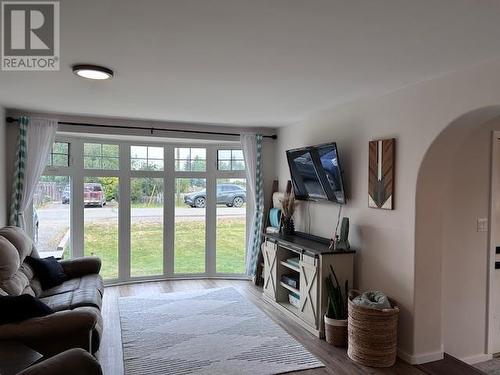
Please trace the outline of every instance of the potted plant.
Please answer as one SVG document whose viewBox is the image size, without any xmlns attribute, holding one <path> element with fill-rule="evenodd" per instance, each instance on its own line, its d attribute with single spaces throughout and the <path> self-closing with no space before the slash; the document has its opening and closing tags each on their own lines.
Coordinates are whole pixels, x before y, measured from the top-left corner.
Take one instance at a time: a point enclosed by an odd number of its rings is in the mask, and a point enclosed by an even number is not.
<svg viewBox="0 0 500 375">
<path fill-rule="evenodd" d="M 344 290 L 343 292 L 332 266 L 330 265 L 331 274 L 326 279 L 326 285 L 328 300 L 327 310 L 324 317 L 325 327 L 325 340 L 329 343 L 339 347 L 345 347 L 347 344 L 347 330 L 348 304 L 347 300 L 348 296 L 348 280 L 345 281 Z"/>
<path fill-rule="evenodd" d="M 294 195 L 292 190 L 292 192 L 286 193 L 283 199 L 281 200 L 282 210 L 281 230 L 283 235 L 290 235 L 294 233 L 295 229 L 294 225 L 293 216 L 295 208 L 295 199 Z"/>
</svg>

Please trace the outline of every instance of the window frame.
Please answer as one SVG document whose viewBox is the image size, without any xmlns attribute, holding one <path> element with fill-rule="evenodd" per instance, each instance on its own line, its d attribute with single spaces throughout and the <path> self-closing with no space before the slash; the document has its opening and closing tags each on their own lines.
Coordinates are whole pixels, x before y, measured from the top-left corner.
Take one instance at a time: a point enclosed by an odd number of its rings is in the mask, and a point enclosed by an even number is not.
<svg viewBox="0 0 500 375">
<path fill-rule="evenodd" d="M 174 146 L 174 171 L 177 172 L 181 172 L 196 173 L 198 174 L 207 172 L 209 168 L 208 165 L 208 150 L 206 146 L 195 146 L 183 144 L 178 146 Z M 200 159 L 205 162 L 205 170 L 202 170 L 198 171 L 192 170 L 192 163 L 197 160 L 192 158 L 191 157 L 192 153 L 191 149 L 202 149 L 204 148 L 205 150 L 205 159 Z M 189 154 L 191 158 L 187 159 L 176 158 L 175 151 L 176 148 L 180 148 L 188 149 L 190 150 Z M 176 167 L 178 161 L 184 161 L 189 162 L 190 168 L 190 170 L 178 170 Z"/>
<path fill-rule="evenodd" d="M 96 141 L 88 142 L 84 141 L 83 144 L 83 165 L 85 170 L 96 171 L 115 171 L 120 169 L 120 146 L 118 142 L 114 141 L 110 141 L 106 140 L 102 140 L 101 142 L 94 142 Z M 100 144 L 101 148 L 100 156 L 99 156 L 101 168 L 86 168 L 85 165 L 85 158 L 90 156 L 85 154 L 85 144 Z M 118 168 L 116 169 L 106 169 L 102 168 L 103 162 L 104 157 L 102 152 L 102 146 L 104 146 L 105 145 L 114 145 L 118 146 L 118 156 L 116 157 L 105 157 L 108 159 L 116 159 L 118 162 Z"/>
<path fill-rule="evenodd" d="M 132 172 L 160 172 L 164 173 L 165 169 L 165 151 L 163 155 L 163 159 L 153 158 L 149 158 L 149 148 L 152 147 L 163 147 L 165 146 L 155 144 L 140 142 L 135 142 L 131 141 L 133 142 L 129 142 L 129 167 Z M 149 160 L 160 161 L 163 163 L 163 168 L 160 170 L 138 169 L 132 169 L 132 160 L 146 160 L 146 164 L 149 168 Z M 132 158 L 132 147 L 146 147 L 146 158 Z"/>
<path fill-rule="evenodd" d="M 46 167 L 55 168 L 67 168 L 71 166 L 71 156 L 70 158 L 71 152 L 71 145 L 69 142 L 63 141 L 55 140 L 53 145 L 52 145 L 50 154 L 49 155 L 50 162 L 48 163 L 47 163 Z M 62 155 L 67 157 L 67 165 L 54 165 L 53 163 L 54 159 L 54 155 Z M 54 152 L 54 147 L 56 143 L 60 143 L 67 144 L 68 153 L 62 153 Z"/>
<path fill-rule="evenodd" d="M 244 274 L 228 274 L 216 272 L 216 227 L 217 223 L 216 184 L 218 179 L 233 178 L 246 178 L 245 170 L 225 171 L 217 169 L 217 150 L 222 149 L 238 150 L 242 149 L 240 142 L 230 142 L 217 144 L 209 141 L 204 142 L 194 140 L 190 143 L 183 141 L 153 141 L 146 142 L 142 140 L 138 142 L 131 139 L 117 141 L 97 136 L 80 136 L 57 134 L 56 141 L 69 142 L 69 167 L 46 167 L 43 175 L 70 176 L 72 201 L 70 206 L 71 214 L 71 257 L 83 257 L 84 220 L 83 197 L 83 185 L 85 177 L 116 177 L 120 178 L 119 205 L 119 240 L 118 279 L 106 280 L 106 284 L 134 281 L 208 277 L 230 277 L 248 279 Z M 163 178 L 165 199 L 163 210 L 163 274 L 155 276 L 131 277 L 131 254 L 130 241 L 131 217 L 130 186 L 131 178 L 142 177 Z M 174 199 L 176 178 L 205 178 L 207 193 L 205 246 L 205 272 L 196 274 L 174 274 Z M 117 144 L 119 148 L 119 170 L 84 169 L 84 143 Z M 131 146 L 163 147 L 164 165 L 163 171 L 132 170 L 131 159 Z M 180 148 L 206 148 L 205 171 L 175 171 L 175 147 Z M 246 238 L 248 242 L 251 206 L 251 200 L 248 201 L 246 213 Z"/>
<path fill-rule="evenodd" d="M 217 151 L 217 170 L 220 171 L 229 171 L 236 172 L 245 171 L 246 166 L 242 149 L 233 148 L 227 149 L 218 148 Z M 219 158 L 219 151 L 230 151 L 231 155 L 230 159 L 223 159 Z M 230 163 L 230 169 L 219 169 L 219 162 L 221 161 Z M 243 162 L 243 169 L 234 169 L 233 167 L 233 163 L 235 162 Z M 242 153 L 242 158 L 240 159 L 234 159 L 233 156 L 233 152 L 235 151 L 241 151 Z"/>
</svg>

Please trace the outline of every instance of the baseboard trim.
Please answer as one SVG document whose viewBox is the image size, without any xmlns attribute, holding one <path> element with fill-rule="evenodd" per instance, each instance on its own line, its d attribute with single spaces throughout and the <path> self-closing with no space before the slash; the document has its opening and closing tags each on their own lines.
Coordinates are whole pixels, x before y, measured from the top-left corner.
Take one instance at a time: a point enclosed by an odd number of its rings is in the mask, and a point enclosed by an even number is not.
<svg viewBox="0 0 500 375">
<path fill-rule="evenodd" d="M 424 363 L 436 361 L 444 358 L 444 352 L 442 351 L 425 353 L 414 355 L 409 354 L 398 348 L 398 357 L 402 360 L 412 365 L 422 364 Z"/>
<path fill-rule="evenodd" d="M 462 361 L 467 363 L 467 364 L 471 365 L 482 362 L 487 361 L 493 358 L 494 357 L 490 354 L 486 354 L 482 353 L 484 354 L 479 354 L 471 356 L 466 356 L 468 357 L 461 358 Z"/>
</svg>

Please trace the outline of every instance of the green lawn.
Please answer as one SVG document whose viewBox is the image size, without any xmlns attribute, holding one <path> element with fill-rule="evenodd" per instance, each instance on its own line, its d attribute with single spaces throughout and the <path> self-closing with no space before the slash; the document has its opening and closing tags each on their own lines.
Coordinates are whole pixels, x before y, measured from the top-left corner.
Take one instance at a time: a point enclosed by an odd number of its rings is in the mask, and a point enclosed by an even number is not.
<svg viewBox="0 0 500 375">
<path fill-rule="evenodd" d="M 131 277 L 142 276 L 148 276 L 161 275 L 163 272 L 163 256 L 162 252 L 163 246 L 163 228 L 162 224 L 143 222 L 132 224 L 131 249 Z"/>
<path fill-rule="evenodd" d="M 163 226 L 159 223 L 144 222 L 132 224 L 131 249 L 131 276 L 142 276 L 161 275 L 163 271 Z M 174 273 L 201 273 L 205 271 L 205 223 L 201 221 L 175 223 L 175 236 Z M 235 219 L 218 219 L 216 250 L 217 254 L 216 269 L 218 273 L 244 273 L 245 239 L 245 218 Z M 85 225 L 85 235 L 84 244 L 86 256 L 93 255 L 101 257 L 103 265 L 101 273 L 105 279 L 113 279 L 118 277 L 118 236 L 117 227 L 116 223 L 90 223 Z"/>
</svg>

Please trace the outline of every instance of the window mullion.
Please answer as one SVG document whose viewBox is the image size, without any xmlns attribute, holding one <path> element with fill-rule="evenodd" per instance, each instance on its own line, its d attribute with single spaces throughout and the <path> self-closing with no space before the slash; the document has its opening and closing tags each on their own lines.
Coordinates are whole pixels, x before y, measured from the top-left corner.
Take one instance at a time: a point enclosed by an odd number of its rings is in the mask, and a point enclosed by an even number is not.
<svg viewBox="0 0 500 375">
<path fill-rule="evenodd" d="M 119 274 L 119 279 L 122 281 L 130 279 L 131 269 L 131 212 L 130 185 L 131 181 L 130 164 L 130 148 L 128 144 L 120 144 L 119 161 L 120 165 L 119 172 L 120 177 L 119 200 L 119 254 L 118 258 Z"/>
<path fill-rule="evenodd" d="M 172 277 L 174 274 L 174 268 L 175 218 L 175 166 L 174 147 L 169 145 L 164 148 L 164 198 L 163 211 L 164 217 L 163 246 L 164 244 L 163 253 L 163 269 L 165 277 Z"/>
<path fill-rule="evenodd" d="M 73 176 L 71 183 L 71 197 L 70 201 L 71 219 L 71 240 L 72 244 L 71 248 L 72 252 L 72 257 L 84 257 L 84 205 L 83 188 L 84 184 L 83 161 L 83 140 L 76 140 L 71 143 L 73 144 L 71 150 L 73 154 L 73 165 L 71 169 Z"/>
<path fill-rule="evenodd" d="M 207 147 L 206 168 L 207 172 L 206 193 L 207 198 L 206 203 L 206 271 L 209 276 L 215 275 L 216 271 L 216 205 L 217 201 L 216 194 L 216 148 L 212 146 Z"/>
</svg>

